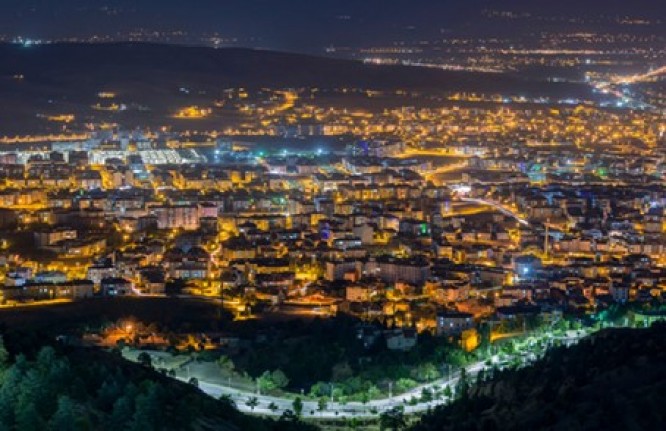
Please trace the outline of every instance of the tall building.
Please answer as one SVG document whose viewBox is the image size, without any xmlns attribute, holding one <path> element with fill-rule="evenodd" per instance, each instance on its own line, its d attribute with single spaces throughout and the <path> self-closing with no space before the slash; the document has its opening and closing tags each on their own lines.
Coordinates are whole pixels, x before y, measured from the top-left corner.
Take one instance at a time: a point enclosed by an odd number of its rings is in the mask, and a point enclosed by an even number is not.
<svg viewBox="0 0 666 431">
<path fill-rule="evenodd" d="M 158 229 L 174 229 L 195 230 L 200 227 L 199 216 L 199 207 L 192 205 L 180 205 L 170 206 L 164 206 L 154 207 L 152 210 L 153 214 L 157 217 L 157 225 Z"/>
</svg>

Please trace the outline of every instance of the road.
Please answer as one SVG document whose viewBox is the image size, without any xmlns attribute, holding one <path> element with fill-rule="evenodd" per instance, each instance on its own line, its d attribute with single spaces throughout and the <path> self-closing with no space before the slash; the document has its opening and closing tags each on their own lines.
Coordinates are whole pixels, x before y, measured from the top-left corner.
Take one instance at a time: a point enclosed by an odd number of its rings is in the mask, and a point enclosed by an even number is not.
<svg viewBox="0 0 666 431">
<path fill-rule="evenodd" d="M 649 71 L 645 73 L 627 76 L 619 76 L 613 79 L 613 83 L 618 84 L 631 84 L 639 82 L 647 81 L 655 77 L 666 74 L 666 65 L 657 69 Z"/>
<path fill-rule="evenodd" d="M 402 406 L 406 414 L 421 413 L 440 405 L 446 404 L 451 399 L 438 399 L 428 402 L 420 401 L 421 394 L 423 389 L 441 389 L 448 385 L 454 391 L 459 379 L 460 373 L 456 372 L 449 376 L 429 383 L 418 386 L 402 394 L 382 399 L 372 400 L 364 404 L 359 402 L 351 402 L 343 404 L 337 402 L 329 401 L 325 409 L 319 412 L 318 401 L 301 397 L 303 404 L 302 416 L 308 418 L 336 419 L 346 417 L 373 418 L 382 412 L 397 406 Z M 297 395 L 295 394 L 288 398 L 255 393 L 210 382 L 199 380 L 198 385 L 203 392 L 218 399 L 221 395 L 227 395 L 233 400 L 240 411 L 251 414 L 257 414 L 269 416 L 280 416 L 285 410 L 293 410 L 293 400 Z M 546 340 L 548 346 L 552 346 L 552 341 L 557 340 L 569 346 L 590 334 L 583 331 L 570 331 L 568 335 L 556 337 L 549 334 Z M 486 369 L 485 362 L 477 362 L 464 368 L 471 380 L 480 371 Z M 526 363 L 537 359 L 538 355 L 532 354 L 533 359 L 527 359 L 525 354 L 518 352 L 513 356 L 522 360 Z M 256 397 L 258 404 L 253 408 L 248 406 L 246 401 Z M 414 398 L 419 399 L 415 404 L 410 405 L 409 401 Z M 179 376 L 178 380 L 187 381 L 184 376 Z M 268 408 L 272 404 L 273 409 Z"/>
<path fill-rule="evenodd" d="M 529 222 L 526 220 L 519 214 L 513 210 L 501 204 L 494 201 L 484 199 L 476 198 L 460 198 L 461 201 L 470 202 L 490 206 L 496 209 L 506 215 L 511 217 L 515 219 L 520 223 L 526 226 L 529 226 Z"/>
<path fill-rule="evenodd" d="M 388 410 L 396 406 L 403 406 L 405 413 L 417 413 L 426 411 L 438 405 L 444 404 L 447 400 L 434 400 L 430 402 L 419 402 L 413 405 L 405 404 L 412 398 L 420 398 L 423 389 L 442 388 L 447 385 L 453 390 L 459 379 L 459 373 L 455 373 L 450 377 L 437 380 L 430 383 L 418 386 L 402 394 L 387 398 L 370 401 L 364 404 L 359 402 L 349 402 L 344 404 L 329 401 L 325 410 L 319 412 L 317 400 L 309 400 L 302 397 L 304 417 L 323 418 L 359 417 L 376 417 L 378 413 Z M 293 410 L 293 399 L 253 393 L 208 382 L 199 381 L 199 388 L 208 395 L 218 398 L 223 395 L 229 396 L 236 404 L 238 409 L 243 412 L 273 416 L 279 416 L 286 410 Z M 466 371 L 469 376 L 473 376 L 485 367 L 481 361 L 466 367 Z M 257 397 L 258 405 L 253 409 L 245 403 L 252 397 Z M 271 410 L 267 407 L 272 404 L 277 407 Z M 185 381 L 185 377 L 179 379 Z"/>
</svg>

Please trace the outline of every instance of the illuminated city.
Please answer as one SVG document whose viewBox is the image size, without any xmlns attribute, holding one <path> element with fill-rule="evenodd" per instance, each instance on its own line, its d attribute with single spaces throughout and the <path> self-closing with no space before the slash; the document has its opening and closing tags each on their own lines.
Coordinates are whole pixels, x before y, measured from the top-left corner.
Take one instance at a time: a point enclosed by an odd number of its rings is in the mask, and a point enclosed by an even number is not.
<svg viewBox="0 0 666 431">
<path fill-rule="evenodd" d="M 295 0 L 268 7 L 259 0 L 193 3 L 65 0 L 60 7 L 37 2 L 0 5 L 0 353 L 0 428 L 24 430 L 432 430 L 661 429 L 666 421 L 662 408 L 666 379 L 666 7 L 657 1 L 585 0 L 540 6 L 541 2 L 485 0 L 463 6 L 449 0 L 308 2 Z"/>
</svg>

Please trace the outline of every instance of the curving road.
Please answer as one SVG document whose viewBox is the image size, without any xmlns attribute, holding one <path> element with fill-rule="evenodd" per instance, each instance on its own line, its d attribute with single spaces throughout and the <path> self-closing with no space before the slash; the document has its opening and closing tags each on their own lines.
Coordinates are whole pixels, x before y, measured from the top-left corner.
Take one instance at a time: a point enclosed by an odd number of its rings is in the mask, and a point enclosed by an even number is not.
<svg viewBox="0 0 666 431">
<path fill-rule="evenodd" d="M 464 198 L 464 197 L 459 200 L 466 202 L 470 202 L 485 205 L 492 207 L 496 209 L 502 213 L 515 219 L 520 223 L 525 226 L 529 226 L 529 222 L 520 216 L 519 214 L 503 205 L 494 201 L 484 199 L 476 198 Z"/>
<path fill-rule="evenodd" d="M 451 376 L 418 386 L 407 392 L 394 396 L 382 399 L 372 400 L 364 404 L 359 402 L 351 402 L 343 404 L 337 402 L 329 401 L 325 409 L 320 412 L 317 400 L 312 400 L 301 397 L 303 404 L 302 417 L 331 419 L 349 417 L 369 418 L 374 417 L 383 412 L 397 406 L 402 406 L 407 414 L 424 412 L 434 407 L 450 402 L 450 399 L 439 399 L 428 402 L 419 401 L 413 405 L 406 403 L 413 398 L 420 399 L 421 393 L 424 388 L 432 389 L 437 388 L 442 388 L 448 385 L 453 391 L 459 379 L 460 373 L 455 371 Z M 238 409 L 246 413 L 273 416 L 280 416 L 285 410 L 293 410 L 293 400 L 297 395 L 288 398 L 259 394 L 205 381 L 199 380 L 198 386 L 202 391 L 211 396 L 218 398 L 222 395 L 227 395 L 235 402 Z M 559 337 L 548 336 L 547 341 L 559 340 L 571 345 L 588 335 L 585 331 L 571 331 L 567 335 Z M 480 371 L 486 368 L 484 362 L 478 362 L 464 368 L 471 379 Z M 516 357 L 522 359 L 526 363 L 537 359 L 536 354 L 530 359 L 518 353 Z M 247 401 L 252 398 L 256 398 L 258 403 L 253 409 L 247 405 Z M 188 379 L 178 376 L 179 380 L 185 381 Z M 267 408 L 273 403 L 273 409 Z"/>
<path fill-rule="evenodd" d="M 319 411 L 318 402 L 301 397 L 303 404 L 302 416 L 307 417 L 324 418 L 359 417 L 376 417 L 378 413 L 388 410 L 396 406 L 403 406 L 405 413 L 419 413 L 445 403 L 450 400 L 435 400 L 428 402 L 419 402 L 413 406 L 405 403 L 414 397 L 419 398 L 424 388 L 432 389 L 436 387 L 441 388 L 448 384 L 453 391 L 459 379 L 459 373 L 454 373 L 451 377 L 445 378 L 423 385 L 418 386 L 409 391 L 393 397 L 370 401 L 364 404 L 359 402 L 350 402 L 343 404 L 336 402 L 329 401 L 325 410 Z M 293 410 L 293 399 L 253 393 L 208 382 L 199 381 L 199 388 L 204 392 L 216 398 L 225 395 L 230 397 L 236 404 L 241 412 L 274 416 L 280 416 L 286 410 Z M 468 375 L 473 376 L 481 370 L 485 368 L 482 361 L 466 367 Z M 258 400 L 258 405 L 253 409 L 246 404 L 248 400 L 254 397 Z M 278 408 L 268 409 L 269 404 L 273 404 Z M 187 379 L 178 377 L 184 381 Z"/>
</svg>

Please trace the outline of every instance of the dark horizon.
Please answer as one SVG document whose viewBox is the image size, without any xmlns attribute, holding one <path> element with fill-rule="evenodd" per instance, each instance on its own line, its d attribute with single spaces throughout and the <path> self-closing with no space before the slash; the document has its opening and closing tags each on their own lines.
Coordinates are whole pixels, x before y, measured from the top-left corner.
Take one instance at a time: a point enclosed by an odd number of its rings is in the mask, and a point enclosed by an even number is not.
<svg viewBox="0 0 666 431">
<path fill-rule="evenodd" d="M 198 41 L 203 38 L 218 37 L 221 45 L 316 53 L 330 46 L 353 46 L 387 45 L 430 40 L 459 34 L 474 35 L 501 35 L 510 30 L 512 35 L 550 29 L 561 30 L 575 29 L 567 19 L 573 17 L 587 21 L 586 25 L 605 30 L 617 24 L 618 19 L 650 19 L 651 25 L 629 26 L 623 30 L 633 32 L 647 31 L 663 35 L 665 26 L 661 25 L 666 14 L 666 5 L 649 0 L 640 0 L 632 2 L 595 0 L 554 2 L 516 0 L 474 0 L 465 2 L 425 0 L 370 0 L 355 2 L 350 0 L 310 2 L 303 0 L 292 0 L 277 4 L 265 0 L 235 1 L 200 0 L 195 5 L 171 0 L 143 0 L 139 1 L 119 0 L 94 1 L 66 0 L 60 2 L 7 0 L 0 5 L 0 35 L 7 40 L 19 37 L 34 39 L 55 39 L 107 37 L 123 40 L 159 33 L 160 41 L 180 43 Z M 487 18 L 488 11 L 517 14 L 510 21 L 501 17 Z M 529 14 L 531 19 L 526 20 L 521 14 Z"/>
</svg>

